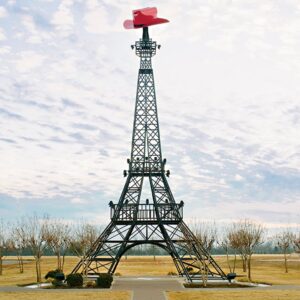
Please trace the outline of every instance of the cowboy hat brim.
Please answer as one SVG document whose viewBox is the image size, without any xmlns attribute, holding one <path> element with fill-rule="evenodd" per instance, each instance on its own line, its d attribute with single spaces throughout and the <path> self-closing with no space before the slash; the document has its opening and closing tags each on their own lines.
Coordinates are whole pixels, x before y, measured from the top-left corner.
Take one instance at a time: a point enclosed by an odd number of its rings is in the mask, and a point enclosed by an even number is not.
<svg viewBox="0 0 300 300">
<path fill-rule="evenodd" d="M 161 24 L 169 22 L 167 19 L 159 18 L 155 18 L 151 19 L 148 19 L 143 23 L 136 24 L 133 20 L 125 20 L 123 24 L 124 28 L 127 29 L 136 29 L 150 26 L 155 25 Z"/>
</svg>

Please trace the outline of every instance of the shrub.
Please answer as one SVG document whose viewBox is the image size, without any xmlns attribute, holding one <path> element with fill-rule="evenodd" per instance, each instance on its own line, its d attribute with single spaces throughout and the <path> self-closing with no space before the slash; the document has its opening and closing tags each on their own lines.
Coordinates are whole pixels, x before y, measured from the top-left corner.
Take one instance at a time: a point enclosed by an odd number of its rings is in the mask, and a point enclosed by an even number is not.
<svg viewBox="0 0 300 300">
<path fill-rule="evenodd" d="M 121 276 L 121 273 L 117 272 L 113 274 L 115 275 L 113 276 Z"/>
<path fill-rule="evenodd" d="M 104 273 L 103 274 L 99 274 L 99 276 L 96 281 L 96 283 L 97 287 L 104 288 L 110 288 L 111 285 L 113 281 L 113 279 L 112 275 Z"/>
<path fill-rule="evenodd" d="M 60 281 L 61 281 L 65 280 L 65 276 L 64 273 L 60 272 L 58 273 L 56 273 L 55 278 L 55 280 Z"/>
<path fill-rule="evenodd" d="M 69 274 L 66 278 L 67 285 L 70 287 L 82 287 L 83 285 L 83 278 L 81 274 L 77 273 L 73 274 Z"/>
<path fill-rule="evenodd" d="M 45 276 L 45 279 L 49 279 L 50 278 L 54 279 L 56 278 L 56 274 L 60 273 L 62 272 L 58 269 L 54 270 L 50 270 Z"/>
<path fill-rule="evenodd" d="M 188 267 L 185 269 L 189 272 L 192 272 L 193 270 L 193 268 L 192 267 Z"/>
</svg>

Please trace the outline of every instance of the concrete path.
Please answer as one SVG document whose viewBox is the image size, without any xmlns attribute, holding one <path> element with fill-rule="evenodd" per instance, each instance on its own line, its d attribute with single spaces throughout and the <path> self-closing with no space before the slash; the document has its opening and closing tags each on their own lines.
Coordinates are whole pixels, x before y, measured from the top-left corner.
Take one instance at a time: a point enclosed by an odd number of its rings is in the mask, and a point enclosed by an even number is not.
<svg viewBox="0 0 300 300">
<path fill-rule="evenodd" d="M 182 291 L 186 292 L 203 291 L 245 291 L 245 288 L 237 288 L 231 289 L 227 288 L 223 288 L 195 289 L 186 289 L 182 286 L 183 280 L 182 278 L 158 277 L 119 277 L 115 279 L 112 289 L 115 290 L 131 290 L 133 293 L 133 300 L 168 300 L 164 293 L 167 291 Z M 300 290 L 300 285 L 273 285 L 271 286 L 259 286 L 249 287 L 250 289 L 261 290 Z"/>
<path fill-rule="evenodd" d="M 132 300 L 166 300 L 165 291 L 183 291 L 187 292 L 200 291 L 229 291 L 245 291 L 245 288 L 236 288 L 232 289 L 224 288 L 195 289 L 186 289 L 182 286 L 183 280 L 182 278 L 172 277 L 174 278 L 166 277 L 127 277 L 124 276 L 120 277 L 115 277 L 111 290 L 122 290 L 131 291 L 133 296 Z M 21 293 L 25 291 L 29 292 L 44 292 L 48 293 L 57 292 L 72 292 L 76 293 L 80 290 L 76 289 L 65 290 L 53 289 L 48 290 L 46 289 L 32 289 L 14 286 L 0 286 L 0 292 L 19 292 Z M 275 285 L 267 287 L 252 287 L 249 289 L 262 290 L 300 290 L 300 285 Z M 104 289 L 84 289 L 83 292 L 97 292 L 108 291 Z"/>
<path fill-rule="evenodd" d="M 164 292 L 169 290 L 176 291 L 185 290 L 181 283 L 180 279 L 176 278 L 156 277 L 122 277 L 115 279 L 112 290 L 133 290 L 133 300 L 166 300 Z"/>
</svg>

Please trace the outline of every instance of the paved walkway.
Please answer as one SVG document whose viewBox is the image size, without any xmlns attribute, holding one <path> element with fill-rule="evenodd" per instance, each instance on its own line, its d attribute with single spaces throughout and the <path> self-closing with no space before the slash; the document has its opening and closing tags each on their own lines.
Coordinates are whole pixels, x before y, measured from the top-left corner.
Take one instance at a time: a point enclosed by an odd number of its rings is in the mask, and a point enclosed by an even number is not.
<svg viewBox="0 0 300 300">
<path fill-rule="evenodd" d="M 176 291 L 185 290 L 181 283 L 180 279 L 176 278 L 156 277 L 121 277 L 116 279 L 113 285 L 113 290 L 133 290 L 133 300 L 165 300 L 166 298 L 164 292 L 169 290 Z"/>
<path fill-rule="evenodd" d="M 114 282 L 112 286 L 112 290 L 126 290 L 132 291 L 133 296 L 132 300 L 166 300 L 165 291 L 179 291 L 192 292 L 196 290 L 200 292 L 200 291 L 217 290 L 225 290 L 229 292 L 232 291 L 245 290 L 245 288 L 236 288 L 232 289 L 224 288 L 196 289 L 186 289 L 182 286 L 183 278 L 157 277 L 127 277 L 115 277 Z M 28 291 L 32 292 L 34 291 L 39 292 L 43 291 L 48 293 L 55 292 L 64 292 L 67 290 L 52 289 L 48 290 L 44 289 L 31 289 L 22 287 L 10 286 L 2 286 L 0 289 L 0 293 L 5 291 L 16 292 L 21 292 Z M 263 290 L 300 290 L 300 285 L 272 285 L 274 286 L 262 287 L 253 287 L 250 289 Z M 95 292 L 108 291 L 104 289 L 85 289 L 80 291 L 89 292 Z M 76 289 L 71 289 L 67 292 L 74 292 L 76 293 L 80 290 Z"/>
<path fill-rule="evenodd" d="M 116 278 L 112 288 L 114 290 L 129 290 L 133 291 L 133 300 L 167 300 L 165 293 L 167 291 L 183 291 L 187 292 L 202 291 L 230 291 L 245 291 L 245 288 L 237 288 L 231 289 L 227 288 L 223 288 L 195 289 L 186 289 L 182 286 L 183 280 L 182 278 L 154 277 L 120 277 Z M 271 286 L 260 286 L 250 287 L 250 289 L 263 290 L 300 290 L 300 285 L 273 285 Z"/>
</svg>

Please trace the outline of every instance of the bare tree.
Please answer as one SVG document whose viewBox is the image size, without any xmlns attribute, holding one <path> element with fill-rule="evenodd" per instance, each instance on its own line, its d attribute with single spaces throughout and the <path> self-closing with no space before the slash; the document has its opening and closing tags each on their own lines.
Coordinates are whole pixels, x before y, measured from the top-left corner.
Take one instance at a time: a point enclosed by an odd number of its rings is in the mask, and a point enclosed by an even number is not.
<svg viewBox="0 0 300 300">
<path fill-rule="evenodd" d="M 278 247 L 281 249 L 284 255 L 284 259 L 285 273 L 288 273 L 287 254 L 290 247 L 292 246 L 295 239 L 295 236 L 291 231 L 287 230 L 276 235 L 276 239 Z"/>
<path fill-rule="evenodd" d="M 209 222 L 205 222 L 193 221 L 191 225 L 191 229 L 195 235 L 198 240 L 208 252 L 210 252 L 217 238 L 217 230 L 216 225 L 213 221 L 213 223 Z"/>
<path fill-rule="evenodd" d="M 229 241 L 230 246 L 234 251 L 234 266 L 233 268 L 235 272 L 236 261 L 237 257 L 237 253 L 239 254 L 242 260 L 243 269 L 243 273 L 247 271 L 247 256 L 244 250 L 244 246 L 241 237 L 242 232 L 238 229 L 236 224 L 234 224 L 233 223 L 232 228 L 229 229 L 227 237 Z"/>
<path fill-rule="evenodd" d="M 24 233 L 18 225 L 13 225 L 10 231 L 10 238 L 8 241 L 7 246 L 10 250 L 15 251 L 17 256 L 20 273 L 24 272 L 23 252 L 26 247 L 26 243 Z"/>
<path fill-rule="evenodd" d="M 297 233 L 299 234 L 295 234 L 293 242 L 294 246 L 295 252 L 300 254 L 300 232 Z"/>
<path fill-rule="evenodd" d="M 7 232 L 5 224 L 3 220 L 4 219 L 0 219 L 0 275 L 4 274 L 3 273 L 3 260 L 4 254 L 7 244 Z"/>
<path fill-rule="evenodd" d="M 196 238 L 197 242 L 201 245 L 210 253 L 212 249 L 214 244 L 217 239 L 217 231 L 216 224 L 211 222 L 201 222 L 197 220 L 195 220 L 191 222 L 190 227 Z M 204 286 L 208 285 L 207 284 L 208 278 L 208 270 L 206 264 L 201 261 L 199 261 L 198 267 L 201 274 L 203 285 Z"/>
<path fill-rule="evenodd" d="M 41 219 L 36 216 L 38 215 L 34 215 L 30 216 L 23 217 L 18 226 L 21 232 L 21 236 L 25 238 L 24 239 L 26 245 L 31 251 L 35 259 L 36 266 L 36 270 L 37 282 L 41 282 L 41 258 L 47 245 L 47 234 L 49 221 L 49 217 L 45 216 L 45 217 Z"/>
<path fill-rule="evenodd" d="M 263 235 L 265 230 L 261 224 L 258 224 L 246 219 L 234 224 L 231 232 L 233 244 L 232 245 L 237 248 L 244 260 L 247 264 L 248 278 L 249 281 L 252 281 L 251 274 L 251 259 L 256 247 L 263 242 Z"/>
<path fill-rule="evenodd" d="M 57 269 L 61 271 L 62 272 L 64 267 L 65 257 L 65 256 L 67 252 L 70 247 L 70 235 L 71 229 L 69 225 L 70 224 L 68 224 L 62 220 L 51 220 L 48 225 L 46 235 L 46 240 L 49 246 L 50 247 L 57 258 Z"/>
<path fill-rule="evenodd" d="M 229 268 L 230 272 L 235 272 L 236 258 L 236 253 L 235 256 L 233 267 L 231 266 L 229 258 L 229 252 L 232 247 L 231 244 L 230 237 L 229 239 L 231 229 L 229 227 L 225 227 L 223 230 L 221 235 L 217 242 L 220 247 L 224 250 L 226 254 L 226 258 L 227 264 Z"/>
<path fill-rule="evenodd" d="M 97 226 L 82 221 L 76 225 L 73 234 L 72 232 L 72 237 L 70 240 L 70 250 L 78 256 L 78 257 L 83 258 L 87 255 L 88 250 L 90 249 L 97 239 L 99 235 L 99 231 L 97 227 Z M 86 268 L 83 273 L 87 272 Z"/>
<path fill-rule="evenodd" d="M 261 224 L 258 224 L 248 220 L 244 220 L 245 237 L 244 235 L 245 243 L 245 252 L 247 253 L 248 257 L 248 266 L 247 264 L 248 272 L 248 278 L 250 282 L 252 280 L 251 275 L 251 262 L 252 256 L 257 246 L 258 246 L 263 243 L 263 237 L 265 229 L 264 228 Z"/>
</svg>

